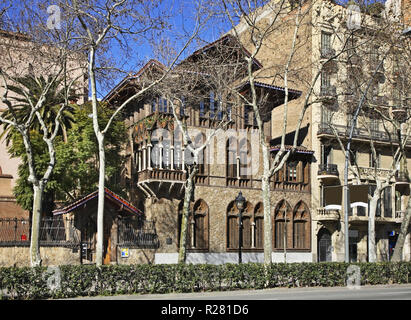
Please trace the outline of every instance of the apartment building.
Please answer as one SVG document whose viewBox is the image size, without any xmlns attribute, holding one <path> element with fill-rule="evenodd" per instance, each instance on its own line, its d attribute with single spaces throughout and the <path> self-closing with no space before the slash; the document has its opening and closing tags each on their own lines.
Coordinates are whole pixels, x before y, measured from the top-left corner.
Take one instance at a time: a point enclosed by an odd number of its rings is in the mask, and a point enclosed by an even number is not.
<svg viewBox="0 0 411 320">
<path fill-rule="evenodd" d="M 4 94 L 4 79 L 8 76 L 17 78 L 29 75 L 42 75 L 46 77 L 54 72 L 58 69 L 60 56 L 56 49 L 46 45 L 34 43 L 28 35 L 4 30 L 0 30 L 0 66 L 4 72 L 5 78 L 1 77 L 0 96 Z M 29 218 L 29 213 L 21 208 L 17 203 L 13 193 L 13 189 L 18 178 L 18 168 L 21 162 L 19 158 L 12 158 L 8 152 L 8 148 L 4 136 L 0 142 L 0 218 Z M 83 103 L 87 93 L 86 78 L 81 65 L 84 61 L 77 55 L 68 59 L 67 68 L 70 79 L 76 79 L 76 92 L 78 96 L 78 103 Z M 6 105 L 0 101 L 0 112 L 7 110 Z M 7 79 L 7 86 L 12 85 L 11 81 Z M 8 95 L 13 97 L 13 92 L 9 90 Z M 3 126 L 1 126 L 0 132 L 3 132 Z"/>
<path fill-rule="evenodd" d="M 311 184 L 312 238 L 313 261 L 344 261 L 345 256 L 344 213 L 344 197 L 343 188 L 344 182 L 345 152 L 354 113 L 369 81 L 370 86 L 366 93 L 364 105 L 353 130 L 348 177 L 350 199 L 349 218 L 349 251 L 350 261 L 367 261 L 368 253 L 368 227 L 370 204 L 369 195 L 373 194 L 378 182 L 387 181 L 389 185 L 382 190 L 381 198 L 378 203 L 375 222 L 377 254 L 378 261 L 385 261 L 390 259 L 409 198 L 409 183 L 403 173 L 405 163 L 393 163 L 393 155 L 398 147 L 398 138 L 392 124 L 382 119 L 379 112 L 394 120 L 402 130 L 406 130 L 408 123 L 406 112 L 407 102 L 399 97 L 401 91 L 403 96 L 407 89 L 399 86 L 399 81 L 394 79 L 399 73 L 395 55 L 383 57 L 389 47 L 389 43 L 378 40 L 383 31 L 381 18 L 357 13 L 358 29 L 354 17 L 347 8 L 329 1 L 313 1 L 306 3 L 306 23 L 299 29 L 299 36 L 306 39 L 307 44 L 300 47 L 301 54 L 308 56 L 309 63 L 297 60 L 308 81 L 298 87 L 304 94 L 313 87 L 313 93 L 310 98 L 310 106 L 305 114 L 305 121 L 309 126 L 309 134 L 302 138 L 302 144 L 315 152 L 312 165 Z M 410 234 L 407 235 L 402 257 L 409 261 L 411 247 Z M 290 123 L 301 112 L 302 106 L 294 103 L 295 112 L 290 114 Z M 281 116 L 283 109 L 279 107 L 273 111 L 273 118 Z M 409 8 L 409 2 L 402 1 L 400 8 Z M 408 17 L 410 12 L 405 9 L 399 17 Z M 410 162 L 407 155 L 408 171 L 410 168 Z M 408 155 L 409 142 L 405 146 Z M 374 106 L 367 109 L 367 103 Z M 359 50 L 349 50 L 350 46 Z M 287 44 L 287 38 L 281 41 Z M 315 80 L 319 71 L 319 77 Z M 359 45 L 363 41 L 364 45 Z"/>
</svg>

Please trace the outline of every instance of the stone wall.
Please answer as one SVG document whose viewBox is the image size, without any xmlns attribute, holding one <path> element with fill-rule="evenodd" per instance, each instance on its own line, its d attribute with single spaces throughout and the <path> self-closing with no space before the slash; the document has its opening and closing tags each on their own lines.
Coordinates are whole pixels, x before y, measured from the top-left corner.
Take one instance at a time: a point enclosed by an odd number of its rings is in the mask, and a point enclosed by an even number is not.
<svg viewBox="0 0 411 320">
<path fill-rule="evenodd" d="M 41 247 L 40 252 L 43 266 L 71 265 L 75 265 L 80 264 L 80 255 L 79 251 L 73 252 L 73 249 L 69 248 L 61 247 Z M 0 247 L 0 267 L 7 267 L 12 266 L 19 267 L 30 266 L 29 247 L 17 246 L 11 246 L 9 247 Z"/>
</svg>

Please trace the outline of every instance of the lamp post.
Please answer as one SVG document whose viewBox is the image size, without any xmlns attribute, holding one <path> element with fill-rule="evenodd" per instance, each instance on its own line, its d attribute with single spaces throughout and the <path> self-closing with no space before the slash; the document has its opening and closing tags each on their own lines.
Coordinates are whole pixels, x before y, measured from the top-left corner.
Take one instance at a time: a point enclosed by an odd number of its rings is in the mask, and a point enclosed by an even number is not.
<svg viewBox="0 0 411 320">
<path fill-rule="evenodd" d="M 243 196 L 241 190 L 235 200 L 237 208 L 238 208 L 239 212 L 239 249 L 238 254 L 239 254 L 238 258 L 238 262 L 239 264 L 242 263 L 242 214 L 244 207 L 246 199 Z"/>
</svg>

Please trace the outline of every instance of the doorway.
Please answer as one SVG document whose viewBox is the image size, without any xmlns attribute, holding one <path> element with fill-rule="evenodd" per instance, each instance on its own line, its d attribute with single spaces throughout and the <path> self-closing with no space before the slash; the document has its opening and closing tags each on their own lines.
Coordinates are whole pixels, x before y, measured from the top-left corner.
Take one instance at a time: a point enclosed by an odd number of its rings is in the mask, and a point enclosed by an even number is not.
<svg viewBox="0 0 411 320">
<path fill-rule="evenodd" d="M 331 235 L 329 231 L 325 228 L 323 228 L 319 231 L 318 236 L 318 262 L 331 262 L 332 260 L 332 248 Z"/>
</svg>

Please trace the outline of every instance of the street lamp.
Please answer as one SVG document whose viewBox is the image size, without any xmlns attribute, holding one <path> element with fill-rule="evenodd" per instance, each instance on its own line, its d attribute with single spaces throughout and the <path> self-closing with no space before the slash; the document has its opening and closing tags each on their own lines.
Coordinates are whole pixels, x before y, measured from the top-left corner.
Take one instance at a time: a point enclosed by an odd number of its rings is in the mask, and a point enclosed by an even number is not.
<svg viewBox="0 0 411 320">
<path fill-rule="evenodd" d="M 237 208 L 238 208 L 239 212 L 239 250 L 238 263 L 242 263 L 242 250 L 241 252 L 242 246 L 242 214 L 244 207 L 246 199 L 243 196 L 241 190 L 235 200 Z"/>
</svg>

